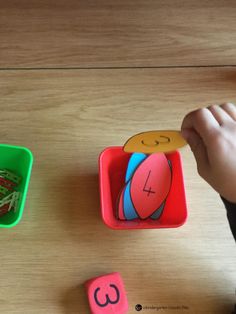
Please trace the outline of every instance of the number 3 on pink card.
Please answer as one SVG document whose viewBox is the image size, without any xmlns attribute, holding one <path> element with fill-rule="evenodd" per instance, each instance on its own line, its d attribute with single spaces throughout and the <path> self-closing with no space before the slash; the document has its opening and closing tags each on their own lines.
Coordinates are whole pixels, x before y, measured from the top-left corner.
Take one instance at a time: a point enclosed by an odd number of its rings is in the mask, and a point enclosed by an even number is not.
<svg viewBox="0 0 236 314">
<path fill-rule="evenodd" d="M 113 273 L 94 278 L 86 282 L 86 286 L 91 312 L 93 314 L 111 314 L 109 313 L 118 314 L 123 314 L 127 313 L 128 309 L 128 303 L 124 286 L 122 279 L 119 273 Z"/>
<path fill-rule="evenodd" d="M 119 290 L 116 285 L 112 284 L 109 284 L 109 287 L 114 289 L 116 293 L 116 296 L 114 301 L 112 301 L 107 293 L 106 293 L 105 297 L 106 295 L 106 301 L 103 303 L 101 303 L 98 299 L 98 293 L 100 289 L 101 291 L 101 288 L 100 287 L 95 290 L 94 294 L 94 298 L 97 305 L 101 307 L 105 307 L 109 304 L 117 304 L 119 302 L 120 296 Z"/>
</svg>

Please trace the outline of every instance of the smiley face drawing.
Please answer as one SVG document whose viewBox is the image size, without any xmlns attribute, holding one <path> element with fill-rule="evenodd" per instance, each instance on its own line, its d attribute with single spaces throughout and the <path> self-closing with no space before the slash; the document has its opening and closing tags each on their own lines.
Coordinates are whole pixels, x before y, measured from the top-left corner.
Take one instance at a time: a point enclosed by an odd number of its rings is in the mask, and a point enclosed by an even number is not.
<svg viewBox="0 0 236 314">
<path fill-rule="evenodd" d="M 130 153 L 138 152 L 146 154 L 150 154 L 160 152 L 171 152 L 176 150 L 186 145 L 187 143 L 181 135 L 180 131 L 170 130 L 157 130 L 155 131 L 149 131 L 140 133 L 133 136 L 126 142 L 123 148 L 124 151 Z"/>
</svg>

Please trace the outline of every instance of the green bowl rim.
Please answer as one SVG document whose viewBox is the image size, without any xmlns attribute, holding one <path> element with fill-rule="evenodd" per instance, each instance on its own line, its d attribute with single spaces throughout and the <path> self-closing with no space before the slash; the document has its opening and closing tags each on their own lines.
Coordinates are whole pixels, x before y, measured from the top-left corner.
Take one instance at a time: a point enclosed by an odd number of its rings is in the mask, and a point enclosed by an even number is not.
<svg viewBox="0 0 236 314">
<path fill-rule="evenodd" d="M 26 198 L 28 190 L 29 183 L 31 175 L 32 168 L 34 159 L 33 155 L 30 149 L 29 149 L 25 147 L 16 145 L 4 144 L 0 143 L 0 147 L 8 147 L 10 148 L 23 150 L 27 152 L 30 158 L 29 162 L 29 166 L 27 171 L 27 175 L 25 183 L 24 193 L 22 195 L 21 206 L 19 210 L 19 214 L 16 220 L 10 224 L 1 224 L 0 222 L 0 228 L 9 228 L 13 227 L 18 224 L 22 217 L 25 205 Z"/>
</svg>

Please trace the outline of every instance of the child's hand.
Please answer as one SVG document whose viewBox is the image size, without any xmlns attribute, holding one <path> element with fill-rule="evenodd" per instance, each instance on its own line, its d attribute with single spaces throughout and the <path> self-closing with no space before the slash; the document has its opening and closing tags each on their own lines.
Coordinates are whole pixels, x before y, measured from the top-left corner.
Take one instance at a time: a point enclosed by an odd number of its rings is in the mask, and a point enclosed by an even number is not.
<svg viewBox="0 0 236 314">
<path fill-rule="evenodd" d="M 198 171 L 201 177 L 205 179 L 214 189 L 230 202 L 236 203 L 236 108 L 232 103 L 227 103 L 220 106 L 216 105 L 194 111 L 186 115 L 182 123 L 181 132 L 193 151 L 197 164 Z"/>
</svg>

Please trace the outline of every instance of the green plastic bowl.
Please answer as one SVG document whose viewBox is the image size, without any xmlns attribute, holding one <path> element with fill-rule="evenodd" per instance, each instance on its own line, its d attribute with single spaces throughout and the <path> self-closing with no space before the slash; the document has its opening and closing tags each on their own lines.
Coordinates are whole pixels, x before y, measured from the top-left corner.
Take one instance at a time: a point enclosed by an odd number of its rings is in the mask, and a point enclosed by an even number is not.
<svg viewBox="0 0 236 314">
<path fill-rule="evenodd" d="M 30 179 L 31 172 L 33 161 L 33 156 L 30 150 L 24 147 L 8 145 L 6 144 L 0 144 L 0 170 L 6 169 L 12 172 L 21 177 L 21 183 L 17 186 L 16 190 L 21 193 L 19 202 L 18 207 L 14 212 L 13 210 L 6 214 L 0 217 L 0 228 L 9 228 L 15 226 L 20 220 L 22 216 L 24 209 L 28 187 Z"/>
</svg>

